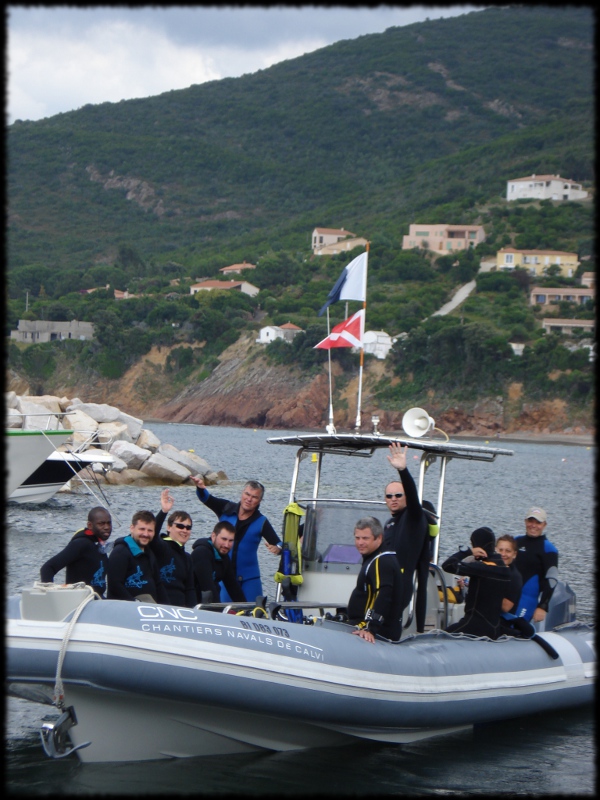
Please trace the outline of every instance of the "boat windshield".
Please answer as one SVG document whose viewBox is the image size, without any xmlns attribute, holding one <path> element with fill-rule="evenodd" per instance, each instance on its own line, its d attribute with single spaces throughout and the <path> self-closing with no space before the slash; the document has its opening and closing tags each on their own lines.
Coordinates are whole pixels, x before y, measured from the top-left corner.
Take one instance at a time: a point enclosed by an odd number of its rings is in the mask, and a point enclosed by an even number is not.
<svg viewBox="0 0 600 800">
<path fill-rule="evenodd" d="M 329 563 L 357 564 L 361 562 L 361 557 L 354 545 L 354 528 L 359 519 L 369 516 L 375 517 L 384 525 L 389 516 L 389 511 L 383 501 L 318 499 L 305 501 L 299 500 L 299 504 L 306 509 L 306 513 L 302 543 L 302 556 L 305 561 Z"/>
</svg>

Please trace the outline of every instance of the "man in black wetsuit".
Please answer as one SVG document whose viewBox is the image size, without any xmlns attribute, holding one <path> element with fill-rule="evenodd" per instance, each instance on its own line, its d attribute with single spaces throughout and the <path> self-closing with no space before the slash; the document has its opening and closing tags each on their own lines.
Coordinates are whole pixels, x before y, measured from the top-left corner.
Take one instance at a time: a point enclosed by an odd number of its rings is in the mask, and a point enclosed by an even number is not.
<svg viewBox="0 0 600 800">
<path fill-rule="evenodd" d="M 386 551 L 383 544 L 383 530 L 380 522 L 375 517 L 365 517 L 356 523 L 354 534 L 356 547 L 363 559 L 356 586 L 351 595 L 347 609 L 349 621 L 357 625 L 357 630 L 352 632 L 369 642 L 375 643 L 375 634 L 396 641 L 401 637 L 402 589 L 403 577 L 393 551 Z"/>
<path fill-rule="evenodd" d="M 156 558 L 148 546 L 155 533 L 155 518 L 153 513 L 143 510 L 135 513 L 132 518 L 129 535 L 116 540 L 108 561 L 107 578 L 107 596 L 109 600 L 118 600 L 165 603 L 169 602 L 164 585 L 160 577 Z"/>
<path fill-rule="evenodd" d="M 172 511 L 174 500 L 167 487 L 161 493 L 161 511 L 156 515 L 155 528 L 155 535 L 148 545 L 156 558 L 161 579 L 164 584 L 168 601 L 174 605 L 186 607 L 193 607 L 197 603 L 192 564 L 190 553 L 186 551 L 185 546 L 191 536 L 192 522 L 190 515 L 185 511 Z M 160 535 L 161 528 L 165 519 L 167 519 L 167 535 Z"/>
<path fill-rule="evenodd" d="M 465 614 L 463 618 L 446 629 L 450 633 L 464 633 L 496 639 L 502 633 L 501 624 L 502 602 L 510 582 L 510 570 L 495 551 L 495 537 L 493 531 L 486 526 L 475 530 L 471 535 L 471 547 L 457 552 L 444 561 L 441 568 L 446 572 L 469 577 L 470 581 L 465 602 Z"/>
<path fill-rule="evenodd" d="M 221 591 L 220 583 L 222 583 L 229 595 L 230 599 L 236 602 L 244 602 L 246 598 L 235 576 L 229 554 L 234 544 L 235 532 L 234 526 L 224 521 L 217 523 L 210 537 L 199 539 L 194 543 L 191 554 L 196 593 L 198 603 L 209 602 L 217 603 L 221 601 L 220 595 Z"/>
<path fill-rule="evenodd" d="M 402 611 L 409 605 L 413 591 L 414 574 L 428 538 L 428 522 L 419 499 L 416 486 L 406 464 L 407 447 L 403 447 L 399 444 L 393 444 L 389 446 L 390 454 L 388 458 L 391 465 L 398 470 L 400 481 L 393 481 L 385 487 L 385 502 L 392 515 L 384 527 L 384 541 L 385 549 L 395 551 L 403 578 Z"/>
<path fill-rule="evenodd" d="M 525 515 L 526 535 L 516 537 L 517 551 L 516 566 L 522 576 L 523 586 L 521 597 L 514 612 L 515 616 L 536 622 L 543 622 L 548 611 L 550 600 L 558 581 L 558 550 L 546 537 L 544 532 L 547 524 L 547 514 L 539 505 L 529 509 Z"/>
<path fill-rule="evenodd" d="M 54 576 L 62 569 L 66 567 L 66 584 L 83 582 L 91 586 L 103 598 L 106 587 L 106 574 L 108 557 L 106 553 L 105 545 L 112 532 L 112 519 L 110 513 L 104 507 L 94 507 L 89 511 L 86 527 L 77 531 L 64 549 L 44 563 L 40 571 L 40 578 L 43 583 L 53 583 Z"/>
</svg>

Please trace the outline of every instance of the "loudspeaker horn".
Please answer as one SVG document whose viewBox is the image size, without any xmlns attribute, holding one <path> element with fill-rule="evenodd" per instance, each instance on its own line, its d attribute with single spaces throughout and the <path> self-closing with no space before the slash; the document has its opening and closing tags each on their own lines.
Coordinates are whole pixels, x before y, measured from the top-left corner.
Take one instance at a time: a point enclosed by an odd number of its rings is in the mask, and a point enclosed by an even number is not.
<svg viewBox="0 0 600 800">
<path fill-rule="evenodd" d="M 435 422 L 424 409 L 416 407 L 408 410 L 404 415 L 402 421 L 402 427 L 406 434 L 413 438 L 418 438 L 423 436 L 435 427 Z"/>
</svg>

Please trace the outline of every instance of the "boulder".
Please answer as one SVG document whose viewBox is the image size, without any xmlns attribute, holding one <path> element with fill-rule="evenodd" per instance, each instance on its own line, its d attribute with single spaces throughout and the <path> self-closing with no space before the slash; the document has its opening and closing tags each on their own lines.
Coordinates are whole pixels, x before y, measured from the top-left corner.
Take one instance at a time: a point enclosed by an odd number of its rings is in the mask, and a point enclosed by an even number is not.
<svg viewBox="0 0 600 800">
<path fill-rule="evenodd" d="M 99 441 L 102 443 L 122 441 L 130 443 L 134 443 L 129 434 L 129 431 L 125 423 L 118 421 L 113 422 L 99 423 L 97 432 Z"/>
<path fill-rule="evenodd" d="M 189 478 L 190 472 L 187 468 L 167 457 L 158 453 L 154 453 L 142 465 L 141 470 L 144 474 L 152 477 L 165 484 L 177 485 L 182 483 Z"/>
<path fill-rule="evenodd" d="M 151 476 L 145 475 L 140 470 L 127 468 L 120 472 L 110 471 L 106 474 L 106 482 L 111 485 L 132 485 L 147 486 L 156 485 L 157 481 Z"/>
<path fill-rule="evenodd" d="M 141 432 L 143 425 L 143 420 L 132 416 L 123 412 L 119 411 L 117 419 L 118 422 L 125 423 L 132 441 L 136 442 Z"/>
<path fill-rule="evenodd" d="M 150 430 L 143 428 L 136 442 L 137 445 L 154 453 L 161 447 L 161 443 L 157 436 Z"/>
<path fill-rule="evenodd" d="M 81 409 L 81 408 L 77 408 L 68 413 L 63 419 L 63 424 L 65 428 L 83 432 L 87 431 L 91 433 L 96 431 L 99 423 Z"/>
<path fill-rule="evenodd" d="M 205 485 L 215 485 L 224 482 L 228 481 L 227 475 L 222 471 L 214 472 L 216 471 L 211 471 L 204 475 L 203 478 Z"/>
<path fill-rule="evenodd" d="M 7 408 L 16 409 L 18 401 L 18 397 L 14 391 L 9 391 L 5 393 L 5 404 Z"/>
<path fill-rule="evenodd" d="M 59 422 L 59 418 L 52 413 L 46 414 L 43 413 L 45 409 L 43 405 L 29 401 L 21 397 L 18 402 L 18 409 L 23 415 L 23 422 L 22 426 L 24 430 L 57 430 L 62 427 Z"/>
<path fill-rule="evenodd" d="M 128 469 L 127 463 L 119 457 L 113 454 L 113 462 L 110 471 L 115 472 L 121 472 Z"/>
<path fill-rule="evenodd" d="M 210 465 L 203 459 L 193 453 L 179 449 L 170 444 L 161 444 L 158 449 L 158 453 L 180 464 L 188 469 L 193 476 L 199 474 L 203 475 L 211 471 Z"/>
<path fill-rule="evenodd" d="M 39 405 L 43 407 L 41 410 L 42 411 L 47 409 L 53 413 L 59 414 L 63 412 L 60 406 L 59 398 L 52 395 L 44 395 L 40 396 L 27 396 L 27 402 Z"/>
<path fill-rule="evenodd" d="M 75 408 L 75 407 L 87 414 L 98 423 L 109 422 L 113 422 L 118 419 L 120 412 L 116 407 L 107 404 L 87 403 L 82 403 L 79 400 L 76 406 L 74 400 L 69 407 L 68 405 L 67 411 Z"/>
<path fill-rule="evenodd" d="M 139 470 L 145 462 L 151 456 L 150 452 L 132 443 L 123 441 L 114 441 L 109 450 L 112 456 L 117 456 L 125 462 L 128 468 Z"/>
<path fill-rule="evenodd" d="M 7 428 L 12 429 L 20 429 L 22 426 L 23 418 L 20 412 L 17 411 L 16 408 L 11 407 L 7 407 L 5 415 L 5 424 Z"/>
</svg>

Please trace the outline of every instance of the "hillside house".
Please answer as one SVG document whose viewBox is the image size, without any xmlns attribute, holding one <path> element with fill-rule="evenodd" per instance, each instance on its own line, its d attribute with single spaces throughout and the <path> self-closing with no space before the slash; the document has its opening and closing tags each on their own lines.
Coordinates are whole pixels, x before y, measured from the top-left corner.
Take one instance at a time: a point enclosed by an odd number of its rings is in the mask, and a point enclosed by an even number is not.
<svg viewBox="0 0 600 800">
<path fill-rule="evenodd" d="M 245 281 L 228 281 L 206 280 L 202 282 L 194 284 L 190 287 L 190 294 L 194 294 L 200 291 L 227 290 L 240 291 L 252 297 L 256 296 L 260 292 L 259 288 Z"/>
<path fill-rule="evenodd" d="M 256 343 L 263 344 L 268 344 L 277 339 L 282 339 L 287 342 L 291 342 L 299 332 L 304 332 L 301 328 L 289 322 L 279 326 L 266 326 L 260 329 L 259 336 L 256 340 Z"/>
<path fill-rule="evenodd" d="M 336 245 L 343 240 L 356 238 L 356 234 L 342 228 L 338 229 L 322 228 L 316 227 L 312 233 L 312 249 L 314 254 L 321 254 L 322 249 L 331 245 Z"/>
<path fill-rule="evenodd" d="M 372 354 L 382 360 L 386 358 L 391 348 L 396 341 L 398 337 L 391 337 L 386 331 L 365 331 L 363 341 L 364 352 Z M 359 352 L 359 348 L 353 347 L 351 352 Z"/>
<path fill-rule="evenodd" d="M 544 318 L 541 322 L 546 333 L 557 332 L 566 335 L 571 335 L 576 331 L 593 333 L 595 329 L 595 320 L 577 319 L 551 318 Z"/>
<path fill-rule="evenodd" d="M 11 331 L 10 338 L 15 341 L 29 344 L 34 343 L 42 343 L 66 339 L 89 340 L 94 338 L 94 327 L 92 323 L 73 320 L 69 322 L 40 320 L 33 321 L 25 320 L 19 320 L 17 330 Z"/>
<path fill-rule="evenodd" d="M 595 295 L 595 289 L 591 288 L 567 287 L 542 287 L 534 286 L 530 291 L 530 305 L 534 306 L 537 305 L 546 306 L 563 301 L 566 301 L 582 305 L 593 300 Z"/>
<path fill-rule="evenodd" d="M 506 197 L 507 201 L 522 199 L 532 199 L 568 200 L 581 200 L 588 197 L 588 192 L 582 189 L 582 185 L 568 179 L 564 179 L 557 175 L 534 175 L 507 181 L 507 190 Z"/>
<path fill-rule="evenodd" d="M 410 224 L 409 233 L 403 236 L 402 250 L 408 250 L 418 248 L 431 251 L 440 255 L 470 249 L 485 241 L 486 236 L 483 226 L 473 225 L 429 224 Z"/>
<path fill-rule="evenodd" d="M 557 265 L 560 269 L 560 274 L 566 277 L 573 277 L 579 265 L 576 253 L 548 250 L 518 250 L 512 247 L 503 248 L 497 252 L 496 263 L 498 270 L 509 271 L 517 267 L 525 268 L 532 275 L 537 276 L 546 274 L 550 266 Z"/>
<path fill-rule="evenodd" d="M 244 261 L 244 262 L 237 264 L 230 265 L 220 269 L 219 271 L 225 276 L 232 274 L 239 274 L 246 270 L 252 270 L 256 269 L 256 265 L 250 264 Z"/>
<path fill-rule="evenodd" d="M 584 272 L 581 277 L 581 285 L 585 287 L 591 288 L 595 288 L 595 272 Z"/>
</svg>

